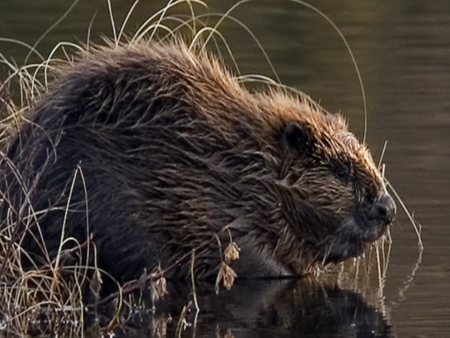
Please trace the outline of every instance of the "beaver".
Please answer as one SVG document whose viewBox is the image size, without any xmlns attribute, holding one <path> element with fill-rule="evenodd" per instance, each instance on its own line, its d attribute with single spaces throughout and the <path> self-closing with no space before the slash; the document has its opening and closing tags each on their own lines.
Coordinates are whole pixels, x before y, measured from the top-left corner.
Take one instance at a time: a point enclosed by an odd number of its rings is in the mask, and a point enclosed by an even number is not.
<svg viewBox="0 0 450 338">
<path fill-rule="evenodd" d="M 24 231 L 19 243 L 35 261 L 45 252 L 51 257 L 56 255 L 63 239 L 71 238 L 83 243 L 92 234 L 97 250 L 97 265 L 121 282 L 139 277 L 144 268 L 168 267 L 196 247 L 195 273 L 200 279 L 216 274 L 222 258 L 216 241 L 210 240 L 219 233 L 222 244 L 232 240 L 241 248 L 241 258 L 232 265 L 239 277 L 256 277 L 304 275 L 330 263 L 336 263 L 359 255 L 383 234 L 395 215 L 395 203 L 386 190 L 383 179 L 368 149 L 351 134 L 342 115 L 328 113 L 309 98 L 277 88 L 259 91 L 246 89 L 218 58 L 199 47 L 189 47 L 179 40 L 161 43 L 107 44 L 91 48 L 61 70 L 51 87 L 30 109 L 30 114 L 14 136 L 10 138 L 1 162 L 0 190 L 4 196 L 1 210 L 2 222 L 22 227 Z M 167 277 L 178 278 L 190 273 L 187 261 L 169 272 Z"/>
</svg>

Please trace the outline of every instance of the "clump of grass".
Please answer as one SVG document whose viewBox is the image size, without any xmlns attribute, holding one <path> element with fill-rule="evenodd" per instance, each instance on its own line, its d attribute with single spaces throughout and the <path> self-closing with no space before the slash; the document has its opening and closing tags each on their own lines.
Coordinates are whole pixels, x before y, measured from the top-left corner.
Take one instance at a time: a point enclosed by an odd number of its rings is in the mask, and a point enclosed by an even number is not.
<svg viewBox="0 0 450 338">
<path fill-rule="evenodd" d="M 60 251 L 56 257 L 50 260 L 46 264 L 38 265 L 33 262 L 33 267 L 25 269 L 22 264 L 22 257 L 27 255 L 18 242 L 13 240 L 14 231 L 11 226 L 3 229 L 0 238 L 0 248 L 1 252 L 0 261 L 2 271 L 1 278 L 1 304 L 0 313 L 2 325 L 12 332 L 22 335 L 41 333 L 52 333 L 69 330 L 76 332 L 80 332 L 83 323 L 82 321 L 84 309 L 82 292 L 82 288 L 87 278 L 87 267 L 82 264 L 82 253 L 90 243 L 85 243 L 74 248 Z"/>
<path fill-rule="evenodd" d="M 60 249 L 55 257 L 46 256 L 44 261 L 34 261 L 30 255 L 20 247 L 20 241 L 14 240 L 18 224 L 12 224 L 2 229 L 0 237 L 0 267 L 1 271 L 0 326 L 17 335 L 34 335 L 64 333 L 70 332 L 80 334 L 86 329 L 86 323 L 98 322 L 95 318 L 100 315 L 103 319 L 100 329 L 104 332 L 110 332 L 124 321 L 123 313 L 134 308 L 134 301 L 124 302 L 125 296 L 149 290 L 152 298 L 152 303 L 163 298 L 167 291 L 164 275 L 179 264 L 191 261 L 192 290 L 197 311 L 199 310 L 195 295 L 194 272 L 195 250 L 201 250 L 216 240 L 216 236 L 199 246 L 170 266 L 165 269 L 159 266 L 148 273 L 145 269 L 141 277 L 118 286 L 118 291 L 101 298 L 103 278 L 112 278 L 96 267 L 95 244 L 91 238 L 68 249 Z M 223 261 L 222 265 L 227 265 L 228 272 L 225 276 L 220 271 L 218 278 L 224 278 L 224 285 L 228 290 L 234 281 L 229 281 L 228 274 L 233 275 L 232 268 Z M 27 267 L 22 266 L 24 259 L 30 262 Z M 234 242 L 228 244 L 237 250 Z M 229 229 L 225 227 L 221 232 Z M 111 305 L 115 309 L 111 312 Z"/>
</svg>

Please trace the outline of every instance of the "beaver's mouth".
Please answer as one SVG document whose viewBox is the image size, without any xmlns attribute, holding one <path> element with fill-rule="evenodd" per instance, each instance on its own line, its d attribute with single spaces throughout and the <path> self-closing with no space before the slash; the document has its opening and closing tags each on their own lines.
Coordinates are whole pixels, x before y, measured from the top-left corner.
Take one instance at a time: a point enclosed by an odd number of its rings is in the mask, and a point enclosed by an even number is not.
<svg viewBox="0 0 450 338">
<path fill-rule="evenodd" d="M 377 200 L 372 203 L 363 203 L 359 205 L 354 215 L 340 224 L 332 236 L 328 237 L 325 241 L 324 245 L 325 249 L 323 257 L 325 262 L 339 262 L 351 257 L 356 257 L 362 254 L 368 246 L 372 244 L 382 236 L 390 224 L 392 224 L 396 212 L 394 200 L 387 194 L 383 194 Z"/>
<path fill-rule="evenodd" d="M 327 238 L 326 243 L 321 243 L 325 250 L 323 252 L 323 258 L 325 263 L 337 263 L 352 257 L 360 256 L 366 249 L 380 238 L 385 232 L 389 224 L 381 224 L 369 226 L 362 228 L 358 223 L 352 220 L 343 225 L 332 237 Z"/>
</svg>

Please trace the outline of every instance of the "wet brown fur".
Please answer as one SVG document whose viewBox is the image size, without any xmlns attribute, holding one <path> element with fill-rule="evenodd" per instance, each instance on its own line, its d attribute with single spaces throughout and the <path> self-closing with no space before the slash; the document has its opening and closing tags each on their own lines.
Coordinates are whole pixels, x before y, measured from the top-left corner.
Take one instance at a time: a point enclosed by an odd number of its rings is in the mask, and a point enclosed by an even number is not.
<svg viewBox="0 0 450 338">
<path fill-rule="evenodd" d="M 2 205 L 3 220 L 9 217 L 19 225 L 26 217 L 28 231 L 36 235 L 37 224 L 41 227 L 49 253 L 54 256 L 58 248 L 67 203 L 71 195 L 65 237 L 72 236 L 82 242 L 87 238 L 86 210 L 89 210 L 89 229 L 98 248 L 100 266 L 122 281 L 139 276 L 145 266 L 150 269 L 159 263 L 164 268 L 193 248 L 210 240 L 213 235 L 228 225 L 234 240 L 242 247 L 241 258 L 234 264 L 239 277 L 295 275 L 308 273 L 330 262 L 337 262 L 361 254 L 365 247 L 381 236 L 389 222 L 374 215 L 373 206 L 385 192 L 382 178 L 367 148 L 358 142 L 340 115 L 327 113 L 310 99 L 274 89 L 263 92 L 251 92 L 243 87 L 221 63 L 198 46 L 190 50 L 182 41 L 160 44 L 111 45 L 92 48 L 72 64 L 63 66 L 52 87 L 31 112 L 30 120 L 9 143 L 7 154 L 1 164 L 2 175 L 0 186 L 6 193 L 8 203 Z M 213 242 L 195 254 L 197 276 L 208 276 L 216 273 L 220 260 L 217 243 Z M 23 246 L 38 256 L 42 253 L 32 236 L 24 235 Z M 187 264 L 170 273 L 174 277 L 187 275 Z M 39 215 L 28 218 L 23 205 L 32 206 Z M 221 241 L 226 245 L 229 235 L 225 233 Z M 74 189 L 70 196 L 70 187 L 74 180 Z M 81 177 L 86 181 L 86 194 Z"/>
</svg>

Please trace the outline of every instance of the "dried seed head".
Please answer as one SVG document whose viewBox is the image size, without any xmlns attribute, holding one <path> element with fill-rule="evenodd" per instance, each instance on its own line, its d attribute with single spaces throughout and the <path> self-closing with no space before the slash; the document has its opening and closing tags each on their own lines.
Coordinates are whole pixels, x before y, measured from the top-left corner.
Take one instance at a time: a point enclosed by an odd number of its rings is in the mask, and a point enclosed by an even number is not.
<svg viewBox="0 0 450 338">
<path fill-rule="evenodd" d="M 164 295 L 168 294 L 166 280 L 164 276 L 164 271 L 160 265 L 158 265 L 153 269 L 151 274 L 153 278 L 152 279 L 151 287 L 153 296 L 155 300 L 161 299 L 165 296 Z"/>
<path fill-rule="evenodd" d="M 239 259 L 239 253 L 240 249 L 238 246 L 235 242 L 231 242 L 227 247 L 225 250 L 224 254 L 224 258 L 226 263 L 229 264 L 233 261 Z"/>
<path fill-rule="evenodd" d="M 224 287 L 228 290 L 231 288 L 237 275 L 233 269 L 224 262 L 222 262 L 220 267 L 216 281 L 215 288 L 216 293 L 218 294 L 219 292 L 220 283 L 222 282 Z"/>
<path fill-rule="evenodd" d="M 167 285 L 165 277 L 160 277 L 159 279 L 155 280 L 152 284 L 153 294 L 155 295 L 155 299 L 161 299 L 165 296 L 164 295 L 168 294 L 167 287 Z"/>
<path fill-rule="evenodd" d="M 102 279 L 100 271 L 97 269 L 95 269 L 95 270 L 89 285 L 90 289 L 94 294 L 97 297 L 99 297 L 103 282 Z"/>
</svg>

